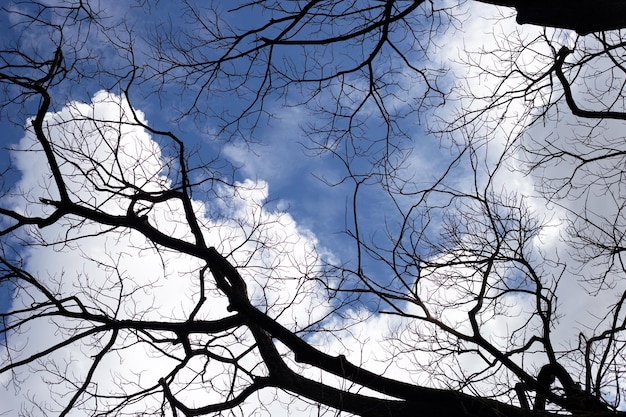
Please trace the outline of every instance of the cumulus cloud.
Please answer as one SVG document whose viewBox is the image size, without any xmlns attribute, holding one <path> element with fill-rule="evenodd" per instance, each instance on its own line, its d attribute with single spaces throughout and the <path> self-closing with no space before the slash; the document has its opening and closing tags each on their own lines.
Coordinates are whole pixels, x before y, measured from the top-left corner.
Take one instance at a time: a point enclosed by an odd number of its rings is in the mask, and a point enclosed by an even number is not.
<svg viewBox="0 0 626 417">
<path fill-rule="evenodd" d="M 621 211 L 623 193 L 620 189 L 621 157 L 576 169 L 573 160 L 553 160 L 541 169 L 528 173 L 529 155 L 540 156 L 549 150 L 569 152 L 575 149 L 591 157 L 622 146 L 623 135 L 617 123 L 604 123 L 587 126 L 564 106 L 555 108 L 528 131 L 527 126 L 554 96 L 543 89 L 530 98 L 510 95 L 511 100 L 477 117 L 475 122 L 457 130 L 450 138 L 461 148 L 472 146 L 472 159 L 454 168 L 447 179 L 448 189 L 469 193 L 482 192 L 489 182 L 489 191 L 513 204 L 525 203 L 529 214 L 542 225 L 527 243 L 527 253 L 539 274 L 544 295 L 557 294 L 553 319 L 549 329 L 554 348 L 575 379 L 584 384 L 584 365 L 577 344 L 610 327 L 614 309 L 625 289 L 620 259 L 608 252 L 599 258 L 583 239 L 572 239 L 568 221 L 580 214 L 588 215 L 598 227 L 585 230 L 586 236 L 610 243 L 615 239 L 620 243 L 623 226 Z M 566 31 L 518 25 L 510 17 L 510 10 L 474 3 L 462 36 L 443 36 L 441 58 L 451 63 L 452 71 L 468 83 L 439 115 L 448 121 L 473 109 L 482 109 L 494 100 L 494 95 L 518 88 L 526 81 L 512 76 L 502 85 L 500 76 L 511 75 L 506 63 L 523 66 L 530 73 L 544 71 L 553 64 L 550 46 L 573 45 L 574 36 Z M 446 385 L 453 374 L 466 375 L 487 365 L 480 357 L 486 352 L 470 351 L 458 357 L 451 345 L 446 345 L 444 332 L 410 318 L 400 319 L 391 315 L 371 315 L 367 309 L 350 313 L 368 320 L 357 319 L 350 329 L 318 342 L 330 351 L 347 351 L 350 359 L 360 364 L 364 356 L 368 368 L 384 370 L 390 376 L 427 384 Z M 457 265 L 446 269 L 421 271 L 429 277 L 422 282 L 422 296 L 436 308 L 445 322 L 460 330 L 468 331 L 467 312 L 458 305 L 464 302 L 467 310 L 475 299 L 476 283 L 469 278 L 477 271 Z M 483 335 L 502 348 L 522 345 L 539 332 L 541 325 L 537 319 L 528 320 L 536 311 L 536 300 L 522 293 L 502 297 L 499 314 L 485 313 L 482 324 Z M 400 175 L 419 180 L 433 171 L 423 157 L 436 153 L 436 145 L 420 140 Z M 537 344 L 538 351 L 516 360 L 532 374 L 548 360 Z M 500 383 L 504 391 L 511 388 L 511 382 L 496 374 L 473 387 L 483 393 Z M 566 189 L 569 198 L 546 192 L 570 178 L 574 180 Z M 433 234 L 441 233 L 440 213 L 428 212 Z M 492 282 L 520 279 L 519 271 L 495 276 Z M 373 268 L 370 272 L 383 281 L 395 271 Z M 375 223 L 363 221 L 362 236 L 379 227 L 383 219 Z M 413 207 L 410 196 L 393 201 L 401 207 Z M 344 342 L 356 334 L 355 339 L 370 342 L 351 346 Z M 434 254 L 431 263 L 445 263 L 447 255 Z M 386 225 L 393 224 L 394 214 L 388 211 L 383 214 Z M 532 45 L 515 56 L 517 43 Z M 470 60 L 458 60 L 465 51 L 475 51 Z M 421 309 L 401 304 L 409 312 L 419 315 Z M 428 370 L 436 370 L 443 378 L 434 381 Z M 596 74 L 588 74 L 599 85 L 607 84 Z M 445 352 L 448 347 L 453 354 L 443 359 L 435 351 Z M 590 278 L 602 277 L 601 285 L 590 285 Z M 615 396 L 614 387 L 606 391 L 607 399 Z M 475 230 L 462 244 L 481 233 Z M 574 87 L 578 93 L 586 87 L 580 84 Z M 471 264 L 471 253 L 466 253 L 467 264 Z"/>
<path fill-rule="evenodd" d="M 181 321 L 187 318 L 199 300 L 201 262 L 190 256 L 158 248 L 137 232 L 110 228 L 69 215 L 55 224 L 39 230 L 31 229 L 21 237 L 27 242 L 23 249 L 24 266 L 44 288 L 61 297 L 77 297 L 89 310 L 119 319 Z M 321 253 L 316 237 L 309 231 L 301 228 L 288 213 L 267 209 L 268 187 L 263 181 L 247 180 L 232 187 L 222 186 L 216 190 L 221 217 L 213 218 L 208 214 L 213 212 L 202 200 L 193 202 L 207 241 L 242 269 L 253 303 L 289 328 L 300 331 L 324 316 L 330 308 L 314 279 L 319 270 Z M 132 112 L 125 99 L 103 91 L 94 95 L 92 103 L 71 102 L 58 112 L 46 115 L 46 133 L 53 146 L 71 198 L 93 209 L 112 214 L 124 214 L 128 208 L 128 197 L 139 190 L 151 192 L 167 190 L 171 185 L 171 161 L 164 157 L 159 146 L 138 122 L 147 123 L 141 111 Z M 63 392 L 72 392 L 74 383 L 84 378 L 96 354 L 108 341 L 111 332 L 103 331 L 76 341 L 10 373 L 3 374 L 3 383 L 9 387 L 2 395 L 0 412 L 14 413 L 40 410 L 41 415 L 60 409 L 69 399 Z M 158 380 L 177 365 L 176 361 L 130 332 L 119 337 L 94 376 L 91 390 L 111 394 L 131 393 L 158 386 Z M 22 174 L 14 196 L 4 200 L 4 204 L 28 215 L 47 215 L 52 210 L 44 201 L 58 199 L 58 193 L 41 148 L 31 131 L 27 131 L 12 155 Z M 1 362 L 19 361 L 92 327 L 88 320 L 43 316 L 24 324 L 18 332 L 9 334 Z M 179 201 L 134 208 L 145 213 L 150 224 L 171 236 L 184 240 L 192 239 Z M 228 377 L 233 371 L 218 362 L 203 371 L 196 360 L 179 377 L 181 385 L 197 378 L 197 372 L 209 372 L 213 389 L 199 394 L 192 388 L 188 400 L 198 405 L 217 398 L 230 389 Z M 198 319 L 216 319 L 228 315 L 226 301 L 207 278 L 207 300 L 197 314 Z M 17 291 L 13 303 L 14 311 L 45 301 L 43 295 L 32 286 L 24 283 Z M 224 354 L 238 355 L 250 348 L 251 339 L 242 332 L 224 337 Z M 159 398 L 128 404 L 126 411 L 160 408 Z M 249 359 L 242 361 L 253 367 L 258 359 L 248 352 Z M 26 317 L 27 313 L 15 314 L 14 323 Z M 88 400 L 83 406 L 87 409 L 95 404 Z M 112 404 L 117 400 L 110 398 L 101 402 Z M 167 353 L 176 356 L 175 348 Z M 71 415 L 82 415 L 78 410 Z"/>
<path fill-rule="evenodd" d="M 301 165 L 293 169 L 294 140 L 276 136 L 255 160 L 234 145 L 227 146 L 225 155 L 243 166 L 249 178 L 229 187 L 215 189 L 216 201 L 194 201 L 195 212 L 201 220 L 207 241 L 242 269 L 254 304 L 292 329 L 301 330 L 330 311 L 322 290 L 307 276 L 316 274 L 324 251 L 313 233 L 301 227 L 290 214 L 268 206 L 269 185 L 285 182 L 284 175 L 302 176 Z M 124 318 L 184 320 L 198 301 L 200 262 L 187 255 L 158 250 L 139 234 L 129 231 L 116 231 L 68 217 L 56 225 L 31 233 L 36 238 L 23 250 L 27 269 L 51 290 L 63 294 L 80 296 L 91 308 Z M 90 103 L 71 102 L 57 113 L 47 115 L 47 132 L 63 159 L 61 170 L 66 176 L 72 198 L 99 210 L 120 214 L 127 212 L 127 199 L 115 194 L 131 195 L 137 187 L 147 191 L 167 190 L 173 182 L 167 174 L 176 170 L 150 135 L 135 122 L 127 102 L 115 95 L 99 91 Z M 354 308 L 326 324 L 334 332 L 318 334 L 308 340 L 331 353 L 343 353 L 354 362 L 398 378 L 425 384 L 446 384 L 445 380 L 433 381 L 426 365 L 439 357 L 428 350 L 441 341 L 441 333 L 432 327 L 417 325 L 416 321 Z M 523 174 L 514 161 L 494 179 L 494 189 L 522 194 L 537 217 L 549 220 L 549 225 L 533 238 L 536 259 L 559 260 L 544 267 L 547 284 L 560 290 L 559 321 L 555 323 L 553 339 L 564 349 L 576 343 L 579 331 L 607 323 L 606 309 L 614 304 L 617 290 L 592 295 L 570 274 L 561 275 L 562 267 L 576 262 L 564 237 L 566 211 L 581 210 L 580 201 L 567 202 L 564 208 L 547 204 L 538 191 L 540 178 Z M 10 389 L 1 395 L 1 411 L 28 410 L 35 401 L 59 409 L 52 399 L 69 387 L 74 377 L 84 375 L 94 353 L 107 342 L 107 335 L 72 344 L 14 376 L 19 385 L 4 378 Z M 161 352 L 146 348 L 130 335 L 116 346 L 117 353 L 107 358 L 96 378 L 103 392 L 152 386 L 175 362 L 164 358 Z M 38 144 L 30 131 L 20 143 L 14 159 L 23 176 L 16 188 L 22 196 L 4 200 L 18 211 L 35 215 L 49 213 L 52 208 L 39 200 L 59 198 Z M 31 323 L 25 333 L 11 335 L 9 343 L 16 348 L 14 361 L 64 338 L 89 323 L 41 318 Z M 167 234 L 183 240 L 193 239 L 177 201 L 142 208 L 151 224 Z M 454 285 L 439 285 L 441 281 L 424 283 L 421 294 L 435 303 L 461 301 L 468 295 L 455 286 L 470 277 L 469 269 L 439 270 L 439 278 L 455 277 Z M 508 330 L 524 323 L 530 300 L 511 296 L 508 315 L 484 323 L 488 334 L 501 341 L 510 337 Z M 442 59 L 455 59 L 455 45 L 462 49 L 480 48 L 485 42 L 480 19 L 470 19 L 476 26 L 465 29 L 476 37 L 447 37 Z M 420 175 L 430 173 L 437 144 L 420 142 L 412 160 L 408 160 L 406 175 Z M 199 404 L 218 397 L 219 390 L 227 390 L 226 366 L 209 369 L 215 390 L 197 395 L 192 389 L 188 399 Z M 198 315 L 208 319 L 223 317 L 227 302 L 211 287 L 207 291 L 211 296 Z M 485 166 L 490 166 L 510 143 L 511 135 L 490 137 Z M 476 93 L 487 98 L 494 83 L 477 70 L 469 76 Z M 465 361 L 452 356 L 449 362 L 441 362 L 438 369 L 457 372 L 473 369 L 472 358 Z M 14 309 L 28 306 L 36 292 L 26 286 L 17 292 Z M 460 170 L 452 180 L 456 188 L 470 191 L 475 178 Z M 232 354 L 242 353 L 251 343 L 242 333 L 224 341 L 239 346 Z M 467 329 L 463 311 L 445 312 L 448 322 Z M 203 363 L 191 363 L 181 378 L 181 385 L 202 371 Z M 376 216 L 388 215 L 374 197 L 364 202 Z M 308 195 L 314 211 L 329 210 L 315 195 Z M 282 404 L 265 397 L 256 399 L 267 407 L 281 410 Z M 44 378 L 46 369 L 55 374 L 72 376 L 66 380 Z M 593 207 L 605 207 L 609 197 L 598 194 Z M 603 265 L 589 265 L 582 273 L 596 274 Z M 510 132 L 519 119 L 502 125 L 502 131 Z M 503 39 L 516 26 L 504 24 Z M 454 68 L 457 72 L 468 71 L 465 62 Z M 284 131 L 292 130 L 294 118 L 290 118 Z M 549 174 L 557 177 L 562 173 L 558 168 Z M 135 112 L 143 123 L 148 123 L 140 112 Z M 222 216 L 212 217 L 216 207 Z M 148 406 L 158 408 L 158 399 Z M 129 410 L 147 405 L 129 405 Z M 483 66 L 497 65 L 483 60 Z"/>
</svg>

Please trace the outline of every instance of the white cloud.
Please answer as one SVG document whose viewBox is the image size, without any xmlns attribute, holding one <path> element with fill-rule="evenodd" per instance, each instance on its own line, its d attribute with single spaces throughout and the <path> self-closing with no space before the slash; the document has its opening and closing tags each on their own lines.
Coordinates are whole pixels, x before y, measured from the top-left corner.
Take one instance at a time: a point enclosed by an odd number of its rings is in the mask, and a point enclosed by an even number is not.
<svg viewBox="0 0 626 417">
<path fill-rule="evenodd" d="M 323 294 L 314 283 L 302 278 L 318 268 L 320 252 L 319 243 L 313 233 L 304 229 L 287 213 L 265 207 L 271 184 L 289 184 L 293 176 L 302 175 L 305 158 L 295 151 L 296 141 L 286 135 L 294 130 L 302 115 L 288 115 L 281 135 L 273 136 L 255 159 L 232 144 L 224 151 L 231 160 L 244 165 L 243 172 L 252 179 L 239 183 L 237 194 L 227 187 L 217 192 L 222 198 L 215 202 L 194 201 L 197 214 L 202 220 L 208 241 L 241 265 L 254 302 L 289 327 L 300 328 L 328 311 Z M 184 318 L 197 300 L 199 263 L 188 256 L 166 252 L 159 256 L 144 238 L 133 232 L 115 232 L 76 241 L 62 247 L 31 246 L 26 253 L 29 268 L 38 272 L 41 280 L 67 293 L 88 294 L 90 304 L 109 311 L 119 308 L 119 317 Z M 94 97 L 93 104 L 71 103 L 58 113 L 49 116 L 50 135 L 68 158 L 62 169 L 68 175 L 86 168 L 86 157 L 99 163 L 89 165 L 91 184 L 78 179 L 70 184 L 73 196 L 93 206 L 120 213 L 126 210 L 124 199 L 111 198 L 110 191 L 95 191 L 93 187 L 120 187 L 131 193 L 122 180 L 153 190 L 167 188 L 171 181 L 163 175 L 164 164 L 169 163 L 147 133 L 138 126 L 124 127 L 122 131 L 110 123 L 93 123 L 88 120 L 95 116 L 104 120 L 128 120 L 130 110 L 120 97 L 101 92 Z M 438 383 L 423 371 L 434 357 L 427 349 L 434 339 L 419 339 L 420 333 L 435 336 L 442 333 L 390 315 L 373 315 L 364 309 L 345 312 L 346 318 L 327 325 L 338 329 L 327 339 L 317 334 L 311 341 L 331 352 L 342 352 L 355 362 L 377 371 L 426 384 Z M 509 171 L 502 171 L 496 179 L 495 189 L 512 190 L 533 198 L 528 201 L 533 211 L 552 220 L 552 225 L 536 238 L 538 255 L 573 263 L 562 238 L 564 213 L 535 195 L 538 178 L 523 175 L 512 162 Z M 554 338 L 560 344 L 576 343 L 578 330 L 601 322 L 590 311 L 603 315 L 617 291 L 593 298 L 568 275 L 560 283 L 562 317 L 554 331 Z M 29 201 L 14 199 L 10 201 L 23 212 L 40 213 L 50 209 L 38 203 L 39 197 L 56 198 L 54 188 L 41 156 L 34 151 L 16 155 L 16 162 L 25 174 L 19 185 L 29 197 Z M 131 372 L 142 372 L 141 384 L 153 384 L 168 364 L 161 358 L 148 359 L 154 352 L 147 353 L 141 345 L 118 353 L 124 360 L 121 368 L 114 357 L 104 367 L 103 380 L 110 371 L 116 380 L 123 377 L 136 382 L 140 378 Z M 157 204 L 149 212 L 150 222 L 166 233 L 184 239 L 191 239 L 178 203 Z M 485 42 L 484 21 L 469 18 L 468 35 L 447 37 L 443 57 L 451 60 L 457 56 L 454 46 L 479 49 Z M 1 396 L 8 409 L 18 409 L 28 394 L 48 397 L 48 383 L 37 380 L 42 374 L 32 373 L 18 397 L 12 390 Z M 41 238 L 47 242 L 66 238 L 65 231 L 71 225 L 70 236 L 99 233 L 103 228 L 90 224 L 78 224 L 76 219 L 66 219 L 59 225 L 42 230 Z M 16 336 L 11 340 L 24 346 L 23 355 L 60 337 L 48 323 L 33 323 L 28 340 Z M 486 324 L 493 336 L 507 337 L 509 329 L 523 323 L 526 300 L 511 298 L 513 317 L 499 318 Z M 59 352 L 58 363 L 69 363 L 68 372 L 83 373 L 94 347 L 78 345 Z M 213 297 L 202 310 L 202 317 L 215 318 L 224 315 L 226 304 L 223 298 Z M 463 298 L 456 287 L 431 287 L 432 297 L 435 301 Z M 430 146 L 411 160 L 418 174 L 431 172 Z M 490 164 L 499 155 L 510 137 L 495 136 L 486 155 Z M 479 93 L 488 93 L 494 83 L 478 70 L 470 79 Z M 476 363 L 441 361 L 438 369 L 453 372 L 472 369 Z M 227 381 L 216 376 L 224 370 L 215 363 L 211 369 L 215 383 L 225 390 Z M 207 217 L 212 211 L 206 204 L 216 204 L 228 217 L 217 219 Z M 458 188 L 470 190 L 472 178 L 455 177 Z M 502 39 L 518 29 L 509 21 L 503 24 Z M 559 271 L 546 266 L 546 277 L 553 286 Z M 386 213 L 381 205 L 371 204 L 374 218 Z M 280 410 L 282 405 L 264 397 L 258 400 Z M 32 133 L 21 142 L 21 149 L 31 148 Z M 318 212 L 329 208 L 313 195 Z M 250 341 L 240 333 L 239 348 L 244 349 Z M 119 306 L 111 304 L 122 291 L 125 301 Z M 458 311 L 448 318 L 453 324 L 463 317 Z M 24 289 L 15 304 L 27 302 Z M 514 124 L 503 123 L 503 131 L 510 132 Z M 334 201 L 333 212 L 339 205 L 343 214 L 343 201 Z M 535 28 L 519 29 L 520 34 L 533 33 Z M 454 71 L 467 71 L 467 64 L 461 64 Z M 594 204 L 603 208 L 605 200 L 600 197 Z M 111 159 L 111 150 L 118 152 L 119 160 Z M 203 363 L 193 363 L 189 366 L 200 370 Z M 497 65 L 484 57 L 484 66 Z M 77 117 L 85 120 L 79 123 L 66 121 Z M 579 208 L 577 201 L 567 207 Z M 465 270 L 455 272 L 460 279 Z M 349 322 L 350 328 L 339 332 Z"/>
<path fill-rule="evenodd" d="M 606 267 L 607 258 L 581 263 L 567 236 L 567 213 L 582 213 L 585 206 L 606 217 L 600 224 L 609 230 L 613 228 L 610 220 L 621 207 L 623 191 L 607 192 L 598 170 L 582 171 L 575 185 L 585 184 L 591 179 L 598 180 L 598 184 L 590 188 L 583 199 L 565 200 L 559 205 L 549 201 L 540 192 L 545 187 L 545 178 L 537 175 L 527 175 L 523 161 L 526 149 L 509 146 L 522 142 L 529 146 L 528 138 L 535 138 L 538 149 L 545 145 L 571 151 L 571 140 L 577 141 L 591 135 L 571 127 L 581 122 L 561 111 L 558 124 L 551 124 L 552 114 L 548 115 L 546 125 L 537 125 L 521 139 L 515 136 L 525 128 L 534 108 L 544 104 L 547 96 L 538 93 L 530 103 L 516 99 L 507 106 L 507 117 L 499 119 L 500 108 L 486 114 L 474 124 L 457 132 L 459 136 L 452 137 L 463 145 L 473 140 L 479 185 L 483 185 L 505 150 L 507 156 L 493 179 L 492 190 L 506 194 L 515 193 L 524 200 L 532 213 L 546 224 L 529 245 L 537 270 L 541 275 L 545 293 L 550 290 L 557 292 L 556 319 L 551 328 L 552 340 L 558 352 L 573 351 L 565 361 L 566 365 L 580 381 L 584 365 L 576 348 L 582 335 L 588 337 L 607 328 L 612 317 L 608 314 L 626 288 L 623 272 L 617 264 L 610 274 L 610 285 L 601 293 L 589 292 L 590 286 L 581 281 L 602 273 Z M 348 352 L 348 357 L 357 363 L 370 352 L 380 359 L 384 352 L 395 352 L 382 361 L 364 360 L 369 369 L 384 369 L 387 374 L 402 379 L 411 378 L 425 384 L 446 383 L 425 377 L 428 370 L 437 370 L 445 379 L 445 372 L 470 372 L 481 368 L 485 364 L 469 351 L 467 357 L 452 355 L 446 359 L 433 353 L 433 347 L 445 346 L 445 334 L 430 327 L 417 325 L 413 320 L 384 315 L 369 318 L 361 322 L 355 320 L 349 331 L 335 333 L 336 338 L 324 339 L 318 343 L 333 352 Z M 490 49 L 494 44 L 501 46 L 502 57 L 533 72 L 551 66 L 549 45 L 540 38 L 544 28 L 516 25 L 512 19 L 497 22 L 496 36 L 490 34 L 499 13 L 492 5 L 480 5 L 475 3 L 463 35 L 443 38 L 442 57 L 451 61 L 457 59 L 459 51 Z M 514 341 L 520 346 L 537 332 L 538 320 L 527 323 L 535 302 L 532 297 L 518 295 L 504 298 L 505 311 L 485 321 L 483 329 L 497 347 Z M 465 62 L 452 65 L 454 73 L 467 78 L 467 90 L 485 99 L 472 101 L 469 97 L 458 97 L 458 101 L 452 100 L 450 115 L 473 108 L 482 108 L 491 99 L 494 87 L 501 79 L 482 69 L 507 72 L 501 61 L 483 52 L 476 56 L 483 68 L 471 67 Z M 448 286 L 434 281 L 427 284 L 434 305 L 442 302 L 452 304 L 457 300 L 471 301 L 471 294 L 461 292 L 471 286 L 461 278 L 470 271 L 455 267 L 454 271 L 440 271 L 439 277 L 448 278 Z M 622 128 L 611 122 L 610 129 L 602 130 L 595 124 L 589 128 L 592 138 L 587 145 L 597 150 L 612 149 L 623 142 Z M 431 173 L 432 159 L 423 160 L 431 149 L 421 141 L 404 174 L 420 179 L 420 175 Z M 474 174 L 461 167 L 452 173 L 449 184 L 462 191 L 470 192 L 474 186 Z M 461 310 L 441 311 L 447 322 L 467 330 L 466 314 Z M 548 42 L 571 45 L 575 36 L 568 32 L 547 29 Z M 539 352 L 525 356 L 524 367 L 530 372 L 548 361 L 537 344 Z M 564 178 L 572 169 L 571 163 L 564 162 L 542 173 L 549 177 Z M 512 42 L 533 42 L 533 46 L 518 56 L 510 55 Z M 502 375 L 497 373 L 480 386 L 485 393 L 502 381 Z M 377 218 L 378 222 L 363 222 L 364 229 L 373 230 L 382 227 L 383 218 Z M 600 168 L 622 175 L 620 165 L 608 164 Z M 518 78 L 507 81 L 503 91 L 524 81 Z M 384 220 L 392 223 L 393 214 L 386 212 Z M 386 271 L 376 271 L 383 280 Z M 513 329 L 522 329 L 514 339 Z M 511 389 L 508 379 L 503 389 Z M 619 188 L 620 181 L 615 181 L 614 188 Z M 359 345 L 358 340 L 370 342 Z M 497 121 L 499 128 L 492 130 Z"/>
<path fill-rule="evenodd" d="M 198 301 L 200 262 L 190 256 L 156 248 L 137 232 L 125 230 L 108 231 L 106 227 L 69 216 L 56 224 L 37 231 L 31 229 L 30 245 L 24 248 L 25 266 L 46 288 L 62 297 L 77 296 L 87 308 L 106 313 L 119 319 L 185 320 Z M 323 316 L 329 308 L 323 293 L 313 279 L 320 266 L 318 242 L 312 233 L 299 227 L 289 214 L 275 210 L 270 212 L 264 205 L 268 195 L 267 183 L 248 180 L 232 189 L 224 187 L 219 191 L 222 218 L 207 218 L 209 211 L 202 201 L 193 201 L 208 242 L 242 268 L 253 302 L 290 328 L 301 329 Z M 74 102 L 46 118 L 47 134 L 56 150 L 61 170 L 65 174 L 71 198 L 95 209 L 115 214 L 126 213 L 129 199 L 113 194 L 133 195 L 135 186 L 147 191 L 166 190 L 172 181 L 163 175 L 168 162 L 148 133 L 134 122 L 127 102 L 120 97 L 99 91 L 90 104 Z M 31 408 L 30 401 L 47 404 L 51 409 L 58 409 L 69 400 L 63 393 L 71 390 L 72 381 L 80 381 L 97 352 L 111 334 L 104 332 L 102 338 L 95 335 L 76 342 L 27 366 L 20 367 L 12 382 L 8 373 L 2 379 L 10 388 L 2 394 L 0 412 L 16 413 Z M 176 363 L 145 343 L 137 343 L 137 335 L 122 332 L 115 345 L 116 352 L 108 354 L 94 378 L 99 393 L 129 392 L 155 385 Z M 19 211 L 36 215 L 51 212 L 39 199 L 58 199 L 43 153 L 29 131 L 14 154 L 15 162 L 23 175 L 16 187 L 23 194 L 4 201 Z M 17 361 L 91 326 L 85 321 L 42 317 L 24 325 L 23 333 L 9 334 L 8 343 L 13 347 L 12 360 Z M 165 233 L 180 239 L 192 239 L 180 203 L 172 201 L 146 208 L 150 223 Z M 227 375 L 232 374 L 230 367 L 211 360 L 205 379 L 211 380 L 214 388 L 197 395 L 192 388 L 189 400 L 199 403 L 218 398 L 230 388 Z M 216 319 L 228 315 L 226 303 L 207 276 L 207 299 L 197 318 Z M 241 355 L 250 345 L 251 339 L 244 331 L 224 337 L 222 355 Z M 13 308 L 28 307 L 34 300 L 42 302 L 42 295 L 26 283 L 16 294 Z M 160 407 L 158 396 L 149 401 L 128 405 L 127 411 Z M 251 352 L 242 363 L 251 367 L 259 360 Z M 188 368 L 202 371 L 202 363 L 191 361 Z M 195 376 L 192 371 L 181 372 L 181 380 Z M 43 371 L 52 366 L 63 366 L 50 374 Z M 116 400 L 101 400 L 100 405 L 113 404 Z M 2 354 L 3 364 L 8 359 L 6 350 Z M 175 356 L 178 348 L 167 348 Z M 238 383 L 244 383 L 248 377 L 241 376 Z M 96 406 L 89 400 L 83 407 Z M 68 378 L 61 381 L 54 373 Z"/>
</svg>

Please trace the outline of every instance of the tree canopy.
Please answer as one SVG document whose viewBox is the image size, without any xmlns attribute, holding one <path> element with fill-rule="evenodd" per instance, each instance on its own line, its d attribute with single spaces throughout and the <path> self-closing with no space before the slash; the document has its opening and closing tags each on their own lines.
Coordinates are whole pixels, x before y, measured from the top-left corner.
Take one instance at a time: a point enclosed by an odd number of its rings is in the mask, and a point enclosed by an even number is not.
<svg viewBox="0 0 626 417">
<path fill-rule="evenodd" d="M 1 8 L 0 65 L 0 122 L 5 133 L 0 201 L 0 289 L 11 295 L 0 303 L 0 380 L 6 389 L 0 396 L 0 415 L 53 416 L 357 415 L 362 416 L 624 416 L 626 266 L 626 195 L 622 186 L 626 148 L 623 138 L 626 68 L 624 5 L 619 1 L 323 1 L 171 1 L 97 2 L 73 1 L 16 1 Z"/>
</svg>

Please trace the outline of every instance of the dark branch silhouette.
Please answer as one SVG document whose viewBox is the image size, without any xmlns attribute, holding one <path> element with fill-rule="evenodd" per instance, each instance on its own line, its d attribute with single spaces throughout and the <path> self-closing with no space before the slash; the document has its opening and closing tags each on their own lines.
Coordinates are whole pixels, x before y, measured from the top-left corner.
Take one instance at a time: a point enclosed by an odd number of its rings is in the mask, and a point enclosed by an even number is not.
<svg viewBox="0 0 626 417">
<path fill-rule="evenodd" d="M 298 2 L 180 3 L 168 21 L 152 10 L 166 5 L 144 0 L 122 17 L 88 2 L 24 2 L 1 10 L 17 35 L 0 48 L 0 116 L 25 129 L 24 138 L 13 150 L 0 200 L 0 282 L 12 288 L 13 304 L 2 312 L 2 381 L 24 400 L 16 415 L 126 415 L 193 416 L 249 413 L 250 403 L 263 409 L 266 396 L 293 410 L 305 405 L 321 414 L 342 412 L 363 416 L 624 416 L 620 387 L 624 374 L 624 243 L 626 216 L 622 186 L 625 146 L 611 129 L 625 118 L 626 41 L 619 29 L 626 27 L 626 6 L 617 1 L 481 1 L 516 8 L 517 22 L 576 31 L 583 37 L 552 29 L 494 38 L 494 46 L 466 56 L 467 79 L 454 80 L 437 56 L 446 45 L 437 44 L 465 20 L 460 4 L 417 1 L 313 1 Z M 326 254 L 283 212 L 252 196 L 256 190 L 225 155 L 224 144 L 243 143 L 252 149 L 272 125 L 277 109 L 312 113 L 300 136 L 306 151 L 332 160 L 340 178 L 320 176 L 325 184 L 347 191 L 341 248 L 348 254 Z M 568 288 L 580 284 L 593 294 L 606 294 L 613 304 L 591 314 L 598 324 L 582 329 L 567 347 L 555 336 Z M 542 240 L 553 219 L 539 217 L 536 201 L 565 212 L 559 243 L 567 247 L 567 254 L 543 249 Z M 501 178 L 521 170 L 537 182 L 538 191 L 517 190 Z M 377 354 L 361 327 L 389 323 Z M 573 128 L 571 138 L 534 135 L 546 123 Z M 141 107 L 164 113 L 164 120 L 147 122 Z M 428 153 L 426 134 L 436 135 L 439 154 Z M 192 148 L 198 137 L 213 137 L 202 150 Z M 42 394 L 29 387 L 33 380 L 50 388 Z M 444 111 L 451 102 L 458 106 L 453 116 Z"/>
</svg>

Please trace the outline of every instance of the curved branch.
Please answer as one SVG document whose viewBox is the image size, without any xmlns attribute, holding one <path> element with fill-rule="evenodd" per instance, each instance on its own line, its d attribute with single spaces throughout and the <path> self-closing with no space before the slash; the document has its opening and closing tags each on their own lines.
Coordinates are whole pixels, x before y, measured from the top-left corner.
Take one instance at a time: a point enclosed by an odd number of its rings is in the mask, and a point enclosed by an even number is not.
<svg viewBox="0 0 626 417">
<path fill-rule="evenodd" d="M 585 110 L 580 108 L 575 101 L 569 82 L 563 72 L 563 65 L 567 56 L 574 52 L 564 45 L 558 52 L 554 70 L 563 88 L 566 102 L 573 114 L 579 117 L 594 119 L 603 119 L 626 120 L 626 113 L 622 112 Z"/>
</svg>

